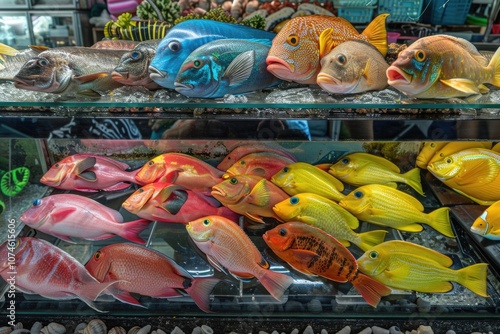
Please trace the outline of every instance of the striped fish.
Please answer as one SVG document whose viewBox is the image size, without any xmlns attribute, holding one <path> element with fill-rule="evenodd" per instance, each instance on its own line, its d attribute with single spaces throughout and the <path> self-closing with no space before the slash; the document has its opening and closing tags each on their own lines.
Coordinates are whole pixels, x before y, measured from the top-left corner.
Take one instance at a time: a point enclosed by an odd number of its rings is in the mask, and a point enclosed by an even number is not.
<svg viewBox="0 0 500 334">
<path fill-rule="evenodd" d="M 115 21 L 109 21 L 104 28 L 104 34 L 105 38 L 138 41 L 142 41 L 163 38 L 172 26 L 169 22 L 159 21 L 147 20 L 149 21 L 133 21 L 132 25 L 127 28 L 123 28 L 118 26 Z"/>
</svg>

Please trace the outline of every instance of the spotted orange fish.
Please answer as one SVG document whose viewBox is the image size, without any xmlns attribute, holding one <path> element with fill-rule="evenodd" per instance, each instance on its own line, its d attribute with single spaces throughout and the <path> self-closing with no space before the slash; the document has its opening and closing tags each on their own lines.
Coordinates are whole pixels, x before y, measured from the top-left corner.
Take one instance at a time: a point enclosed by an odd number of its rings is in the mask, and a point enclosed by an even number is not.
<svg viewBox="0 0 500 334">
<path fill-rule="evenodd" d="M 284 26 L 273 40 L 271 48 L 266 59 L 267 70 L 280 79 L 306 84 L 316 84 L 316 77 L 321 69 L 320 61 L 322 57 L 326 55 L 336 46 L 345 41 L 352 40 L 361 40 L 366 41 L 373 45 L 385 56 L 387 52 L 387 34 L 385 22 L 389 14 L 379 14 L 367 27 L 361 34 L 356 29 L 350 22 L 343 18 L 318 15 L 312 15 L 293 18 Z M 321 33 L 329 28 L 333 28 L 327 35 Z"/>
</svg>

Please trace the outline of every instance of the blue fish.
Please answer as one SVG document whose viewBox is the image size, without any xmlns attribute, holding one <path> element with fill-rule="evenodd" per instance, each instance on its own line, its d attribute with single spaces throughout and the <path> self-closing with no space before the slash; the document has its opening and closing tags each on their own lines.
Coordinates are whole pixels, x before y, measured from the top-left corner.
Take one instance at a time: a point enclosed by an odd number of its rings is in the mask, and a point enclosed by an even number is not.
<svg viewBox="0 0 500 334">
<path fill-rule="evenodd" d="M 160 43 L 150 66 L 150 78 L 164 88 L 175 89 L 174 82 L 178 72 L 182 64 L 192 51 L 210 41 L 227 38 L 252 39 L 263 39 L 271 41 L 277 34 L 239 24 L 228 23 L 202 19 L 194 19 L 184 21 L 172 27 Z"/>
<path fill-rule="evenodd" d="M 266 58 L 271 45 L 265 41 L 238 39 L 223 39 L 207 43 L 193 51 L 183 63 L 178 73 L 174 84 L 177 91 L 182 94 L 189 97 L 210 98 L 222 97 L 226 94 L 240 94 L 262 89 L 279 83 L 280 79 L 267 71 Z"/>
</svg>

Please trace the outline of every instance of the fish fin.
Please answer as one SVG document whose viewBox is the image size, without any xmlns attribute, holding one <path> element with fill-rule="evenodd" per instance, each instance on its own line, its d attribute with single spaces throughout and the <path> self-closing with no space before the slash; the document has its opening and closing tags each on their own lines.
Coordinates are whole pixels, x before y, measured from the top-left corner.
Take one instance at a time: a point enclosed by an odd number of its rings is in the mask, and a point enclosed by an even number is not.
<svg viewBox="0 0 500 334">
<path fill-rule="evenodd" d="M 369 72 L 370 74 L 370 69 L 373 65 L 372 64 L 374 60 L 370 58 L 369 57 L 364 68 L 362 71 L 361 75 L 364 79 L 368 87 L 372 86 L 374 84 L 373 80 L 370 80 L 370 78 L 368 75 Z"/>
<path fill-rule="evenodd" d="M 386 20 L 389 14 L 386 13 L 378 15 L 375 19 L 374 18 L 362 33 L 362 35 L 365 35 L 370 43 L 377 48 L 380 53 L 385 57 L 387 54 L 388 49 L 388 45 L 386 25 Z"/>
<path fill-rule="evenodd" d="M 82 179 L 89 182 L 95 182 L 97 181 L 97 177 L 95 173 L 96 172 L 91 171 L 87 171 L 85 172 L 79 173 L 77 176 Z"/>
<path fill-rule="evenodd" d="M 456 176 L 454 180 L 456 184 L 462 187 L 467 186 L 472 186 L 485 185 L 495 180 L 500 172 L 500 167 L 498 164 L 498 162 L 492 159 L 477 159 L 475 160 L 470 160 L 468 164 L 467 163 L 467 168 L 463 168 Z"/>
<path fill-rule="evenodd" d="M 108 76 L 111 74 L 107 72 L 100 72 L 98 73 L 94 73 L 86 75 L 73 77 L 75 78 L 73 79 L 75 80 L 82 84 L 91 82 L 96 80 L 97 79 Z M 82 93 L 80 92 L 79 92 L 80 94 Z"/>
<path fill-rule="evenodd" d="M 66 208 L 58 210 L 53 210 L 57 212 L 53 212 L 52 215 L 52 219 L 57 221 L 61 221 L 67 219 L 67 217 L 73 213 L 77 210 L 75 207 L 69 207 L 67 208 Z"/>
<path fill-rule="evenodd" d="M 103 188 L 101 189 L 104 191 L 112 191 L 121 190 L 129 188 L 132 184 L 123 182 L 120 182 L 116 184 L 109 187 Z"/>
<path fill-rule="evenodd" d="M 390 242 L 392 246 L 391 251 L 398 254 L 404 254 L 413 256 L 417 255 L 427 261 L 431 260 L 445 267 L 449 267 L 453 264 L 453 260 L 448 256 L 432 249 L 409 242 L 400 240 L 391 240 Z"/>
<path fill-rule="evenodd" d="M 449 213 L 449 207 L 443 207 L 435 210 L 429 213 L 430 222 L 429 225 L 430 226 L 440 233 L 448 237 L 452 238 L 456 237 L 453 231 L 450 220 Z"/>
<path fill-rule="evenodd" d="M 222 77 L 223 79 L 227 79 L 229 83 L 229 86 L 239 85 L 244 83 L 250 76 L 252 72 L 255 61 L 255 50 L 249 50 L 240 54 L 233 59 L 226 69 Z"/>
<path fill-rule="evenodd" d="M 266 271 L 264 273 L 259 279 L 259 280 L 269 293 L 277 300 L 282 300 L 284 293 L 293 282 L 293 278 L 284 274 L 270 270 L 266 269 L 261 269 Z"/>
<path fill-rule="evenodd" d="M 270 197 L 270 192 L 268 187 L 267 184 L 268 181 L 266 179 L 262 179 L 256 184 L 247 197 L 250 203 L 261 207 L 265 206 L 269 203 Z"/>
<path fill-rule="evenodd" d="M 29 45 L 29 48 L 34 51 L 38 53 L 39 53 L 49 50 L 49 47 L 40 45 Z"/>
<path fill-rule="evenodd" d="M 376 164 L 382 165 L 384 167 L 396 173 L 400 173 L 400 170 L 398 166 L 389 160 L 383 157 L 377 155 L 366 153 L 354 153 L 350 155 L 354 160 L 358 155 L 363 160 L 367 160 L 368 162 L 372 162 Z M 366 165 L 370 166 L 370 163 Z"/>
<path fill-rule="evenodd" d="M 97 281 L 93 283 L 86 284 L 84 289 L 82 289 L 82 294 L 76 296 L 83 301 L 89 306 L 95 310 L 99 312 L 106 312 L 97 308 L 93 302 L 102 294 L 106 294 L 108 293 L 112 295 L 113 285 L 122 282 L 126 282 L 122 280 L 116 280 L 109 282 L 103 282 L 101 283 Z"/>
<path fill-rule="evenodd" d="M 383 242 L 387 233 L 387 231 L 383 230 L 373 230 L 375 231 L 371 231 L 360 233 L 359 234 L 361 241 L 360 243 L 356 244 L 358 247 L 364 251 L 366 251 Z"/>
<path fill-rule="evenodd" d="M 499 47 L 494 54 L 488 66 L 488 68 L 492 68 L 494 75 L 493 80 L 492 78 L 491 84 L 497 87 L 500 87 L 500 47 Z"/>
<path fill-rule="evenodd" d="M 163 178 L 165 179 L 164 182 L 173 183 L 177 180 L 178 177 L 180 172 L 182 172 L 181 168 L 176 170 L 173 170 L 170 172 L 166 174 L 165 174 Z"/>
<path fill-rule="evenodd" d="M 76 244 L 76 242 L 70 237 L 65 235 L 54 233 L 52 233 L 50 234 L 62 240 L 72 244 Z"/>
<path fill-rule="evenodd" d="M 265 223 L 261 217 L 261 216 L 254 214 L 252 214 L 247 212 L 243 214 L 245 215 L 245 216 L 254 221 L 259 223 L 263 223 L 263 224 Z"/>
<path fill-rule="evenodd" d="M 217 259 L 211 256 L 207 255 L 207 259 L 210 264 L 211 265 L 218 270 L 222 272 L 227 274 L 228 273 L 226 269 L 217 261 Z"/>
<path fill-rule="evenodd" d="M 216 278 L 195 278 L 192 282 L 191 286 L 185 290 L 191 297 L 198 307 L 202 310 L 207 313 L 211 313 L 209 306 L 210 298 L 210 294 L 213 289 L 221 280 Z"/>
<path fill-rule="evenodd" d="M 478 88 L 481 94 L 485 94 L 489 92 L 490 90 L 489 88 L 482 84 L 480 84 L 479 83 Z"/>
<path fill-rule="evenodd" d="M 173 215 L 176 215 L 182 208 L 184 204 L 185 204 L 189 197 L 189 195 L 187 191 L 182 189 L 177 189 L 173 191 L 169 191 L 170 194 L 166 200 L 162 202 L 162 204 L 161 208 Z M 166 186 L 162 191 L 167 188 Z"/>
<path fill-rule="evenodd" d="M 394 189 L 397 189 L 398 186 L 396 182 L 388 182 L 383 184 L 383 185 L 387 186 Z"/>
<path fill-rule="evenodd" d="M 483 297 L 488 297 L 487 290 L 487 273 L 488 263 L 478 263 L 458 270 L 458 277 L 457 282 L 475 293 Z"/>
<path fill-rule="evenodd" d="M 469 195 L 460 190 L 453 188 L 451 188 L 455 191 L 460 194 L 464 196 L 481 205 L 488 206 L 489 206 L 496 202 L 495 200 L 491 201 L 479 199 Z"/>
<path fill-rule="evenodd" d="M 101 94 L 96 91 L 92 89 L 80 89 L 82 90 L 78 90 L 78 94 L 81 95 L 89 97 L 101 97 Z"/>
<path fill-rule="evenodd" d="M 321 59 L 333 50 L 336 45 L 335 39 L 333 35 L 334 35 L 334 29 L 332 28 L 328 28 L 324 30 L 320 33 L 319 40 L 319 58 Z"/>
<path fill-rule="evenodd" d="M 2 55 L 13 56 L 17 55 L 20 51 L 10 46 L 0 43 L 0 54 Z"/>
<path fill-rule="evenodd" d="M 271 47 L 272 45 L 272 39 L 262 39 L 252 38 L 247 40 L 248 41 L 265 45 Z"/>
<path fill-rule="evenodd" d="M 347 240 L 343 239 L 342 239 L 337 239 L 343 246 L 348 247 L 352 244 Z"/>
<path fill-rule="evenodd" d="M 381 297 L 389 295 L 392 291 L 392 290 L 380 282 L 370 277 L 360 273 L 358 273 L 356 279 L 352 281 L 353 286 L 354 286 L 369 305 L 376 307 L 380 301 Z"/>
<path fill-rule="evenodd" d="M 471 80 L 463 78 L 455 78 L 453 79 L 440 79 L 439 81 L 444 84 L 456 90 L 469 94 L 480 94 L 480 91 L 477 85 Z"/>
<path fill-rule="evenodd" d="M 248 273 L 242 272 L 233 272 L 232 270 L 231 275 L 232 275 L 236 278 L 240 280 L 247 281 L 249 281 L 255 277 L 254 275 Z"/>
<path fill-rule="evenodd" d="M 96 158 L 94 157 L 87 157 L 76 163 L 76 167 L 75 172 L 78 176 L 79 175 L 83 173 L 89 169 L 95 166 L 96 162 Z"/>
<path fill-rule="evenodd" d="M 408 225 L 393 227 L 395 228 L 402 231 L 415 233 L 420 232 L 423 230 L 423 226 L 420 224 L 416 224 L 409 224 Z"/>
<path fill-rule="evenodd" d="M 384 272 L 386 277 L 387 277 L 392 280 L 393 278 L 404 279 L 402 278 L 407 278 L 410 273 L 410 266 L 408 265 L 402 265 L 392 270 L 387 270 Z"/>
<path fill-rule="evenodd" d="M 406 185 L 407 184 L 413 188 L 416 192 L 423 196 L 424 196 L 424 193 L 422 187 L 420 169 L 418 168 L 413 168 L 407 172 L 402 175 L 406 181 Z"/>
<path fill-rule="evenodd" d="M 130 294 L 130 292 L 123 290 L 110 288 L 112 289 L 108 289 L 109 293 L 115 298 L 120 301 L 124 303 L 129 304 L 136 306 L 143 307 L 145 308 L 145 306 L 139 303 L 139 301 Z"/>
<path fill-rule="evenodd" d="M 298 220 L 305 223 L 309 225 L 316 226 L 317 222 L 317 218 L 316 218 L 312 216 L 297 216 Z"/>
<path fill-rule="evenodd" d="M 145 244 L 145 240 L 139 237 L 139 233 L 145 229 L 149 226 L 150 221 L 146 219 L 139 219 L 133 221 L 127 222 L 120 224 L 120 231 L 119 236 L 130 241 L 140 244 Z"/>
<path fill-rule="evenodd" d="M 302 249 L 294 249 L 293 252 L 295 258 L 300 260 L 300 262 L 305 263 L 309 262 L 310 261 L 314 258 L 320 256 L 315 252 L 310 250 Z"/>
</svg>

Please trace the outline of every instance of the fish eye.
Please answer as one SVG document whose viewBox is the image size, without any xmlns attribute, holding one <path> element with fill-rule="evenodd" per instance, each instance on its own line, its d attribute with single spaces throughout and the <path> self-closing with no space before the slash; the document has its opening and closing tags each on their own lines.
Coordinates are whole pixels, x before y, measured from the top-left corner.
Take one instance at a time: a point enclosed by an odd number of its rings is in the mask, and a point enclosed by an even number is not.
<svg viewBox="0 0 500 334">
<path fill-rule="evenodd" d="M 341 160 L 342 163 L 346 165 L 349 163 L 349 159 L 347 158 L 345 158 Z"/>
<path fill-rule="evenodd" d="M 142 53 L 138 51 L 132 51 L 130 54 L 130 58 L 134 59 L 132 60 L 137 60 L 142 58 Z"/>
<path fill-rule="evenodd" d="M 299 198 L 295 197 L 291 197 L 290 200 L 290 204 L 294 205 L 298 203 L 299 202 Z"/>
<path fill-rule="evenodd" d="M 210 224 L 210 220 L 208 219 L 204 219 L 203 222 L 204 227 L 205 226 L 209 226 Z"/>
<path fill-rule="evenodd" d="M 288 44 L 292 46 L 296 46 L 298 45 L 300 40 L 299 36 L 293 34 L 289 36 L 288 36 L 287 40 L 286 40 Z"/>
<path fill-rule="evenodd" d="M 431 148 L 435 148 L 436 146 L 436 144 L 435 143 L 431 143 L 430 146 Z"/>
<path fill-rule="evenodd" d="M 33 202 L 33 206 L 36 207 L 40 205 L 42 201 L 41 199 L 35 199 Z"/>
<path fill-rule="evenodd" d="M 200 60 L 196 60 L 193 62 L 193 66 L 198 69 L 199 68 L 201 67 L 202 63 Z"/>
<path fill-rule="evenodd" d="M 238 184 L 238 180 L 235 178 L 231 178 L 230 181 L 231 184 L 234 185 Z"/>
<path fill-rule="evenodd" d="M 102 254 L 101 251 L 96 251 L 94 254 L 94 258 L 95 260 L 99 260 Z"/>
<path fill-rule="evenodd" d="M 154 162 L 153 161 L 149 161 L 148 164 L 150 166 L 154 165 Z"/>
<path fill-rule="evenodd" d="M 362 198 L 363 196 L 363 192 L 361 191 L 358 191 L 354 192 L 354 197 L 358 199 Z"/>
<path fill-rule="evenodd" d="M 414 57 L 417 61 L 421 62 L 425 60 L 426 59 L 426 55 L 424 51 L 422 50 L 416 50 L 414 54 Z"/>
<path fill-rule="evenodd" d="M 56 168 L 59 168 L 59 163 L 57 163 L 53 166 Z"/>
<path fill-rule="evenodd" d="M 141 188 L 139 189 L 138 190 L 139 194 L 140 193 L 144 192 L 144 190 L 145 189 Z"/>
<path fill-rule="evenodd" d="M 286 236 L 287 232 L 286 228 L 280 228 L 278 232 L 279 235 L 282 236 Z"/>
<path fill-rule="evenodd" d="M 450 164 L 451 162 L 452 164 L 452 159 L 451 158 L 447 158 L 446 161 L 446 163 Z"/>
<path fill-rule="evenodd" d="M 289 168 L 288 167 L 284 167 L 283 169 L 283 173 L 284 171 L 285 173 L 289 171 Z"/>
<path fill-rule="evenodd" d="M 241 162 L 240 160 L 240 165 L 245 165 L 246 163 L 243 159 Z"/>
<path fill-rule="evenodd" d="M 345 55 L 341 54 L 340 53 L 337 57 L 337 62 L 341 65 L 345 65 L 347 61 L 347 59 Z"/>
<path fill-rule="evenodd" d="M 44 58 L 40 58 L 37 62 L 38 65 L 44 67 L 49 65 L 49 61 L 48 60 Z"/>
<path fill-rule="evenodd" d="M 181 48 L 181 44 L 177 41 L 173 41 L 168 44 L 168 48 L 173 52 L 178 52 Z"/>
<path fill-rule="evenodd" d="M 20 246 L 21 240 L 20 238 L 16 238 L 16 242 L 14 247 L 13 248 L 15 249 Z"/>
<path fill-rule="evenodd" d="M 373 251 L 369 253 L 369 257 L 372 259 L 376 259 L 378 257 L 378 253 L 377 251 Z"/>
</svg>

